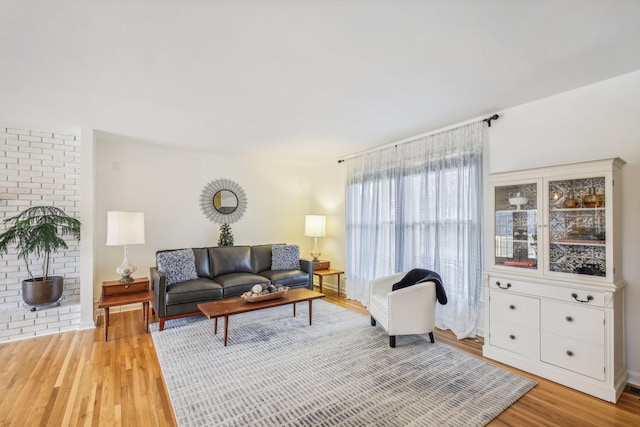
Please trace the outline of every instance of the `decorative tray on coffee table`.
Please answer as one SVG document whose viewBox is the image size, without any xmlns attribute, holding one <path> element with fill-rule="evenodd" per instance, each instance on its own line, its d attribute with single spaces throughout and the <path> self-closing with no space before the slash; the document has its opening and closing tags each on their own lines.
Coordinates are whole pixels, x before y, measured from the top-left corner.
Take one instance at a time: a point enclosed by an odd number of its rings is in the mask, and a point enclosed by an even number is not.
<svg viewBox="0 0 640 427">
<path fill-rule="evenodd" d="M 244 293 L 241 298 L 248 302 L 256 302 L 274 299 L 283 297 L 289 289 L 288 287 L 283 287 L 282 290 L 269 293 L 270 294 L 251 296 L 247 296 L 248 293 Z"/>
</svg>

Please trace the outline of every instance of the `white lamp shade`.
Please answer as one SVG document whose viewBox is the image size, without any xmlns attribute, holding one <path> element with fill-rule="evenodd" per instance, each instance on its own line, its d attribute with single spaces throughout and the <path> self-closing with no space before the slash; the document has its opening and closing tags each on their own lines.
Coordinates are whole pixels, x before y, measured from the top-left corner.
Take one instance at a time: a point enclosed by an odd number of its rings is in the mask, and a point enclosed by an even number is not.
<svg viewBox="0 0 640 427">
<path fill-rule="evenodd" d="M 305 230 L 304 237 L 325 237 L 326 229 L 326 217 L 323 215 L 305 215 Z"/>
<path fill-rule="evenodd" d="M 107 238 L 106 245 L 111 246 L 121 245 L 144 244 L 145 242 L 144 217 L 144 213 L 139 212 L 108 211 Z"/>
</svg>

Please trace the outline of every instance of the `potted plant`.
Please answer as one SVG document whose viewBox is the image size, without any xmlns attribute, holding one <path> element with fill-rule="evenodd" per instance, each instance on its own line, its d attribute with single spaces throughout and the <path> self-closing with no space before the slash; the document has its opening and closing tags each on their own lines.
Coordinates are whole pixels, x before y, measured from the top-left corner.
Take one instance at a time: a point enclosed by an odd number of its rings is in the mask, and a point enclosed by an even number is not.
<svg viewBox="0 0 640 427">
<path fill-rule="evenodd" d="M 0 256 L 9 252 L 9 247 L 15 244 L 18 253 L 18 257 L 24 260 L 30 278 L 22 281 L 22 297 L 28 305 L 34 306 L 31 310 L 35 311 L 35 306 L 46 305 L 58 302 L 62 296 L 64 285 L 64 278 L 60 276 L 49 276 L 51 254 L 59 250 L 69 248 L 61 236 L 68 234 L 80 241 L 80 222 L 76 219 L 69 216 L 61 209 L 51 206 L 35 206 L 27 209 L 15 216 L 7 218 L 3 221 L 7 228 L 0 236 Z M 42 260 L 42 276 L 36 277 L 32 271 L 29 261 L 31 255 Z"/>
</svg>

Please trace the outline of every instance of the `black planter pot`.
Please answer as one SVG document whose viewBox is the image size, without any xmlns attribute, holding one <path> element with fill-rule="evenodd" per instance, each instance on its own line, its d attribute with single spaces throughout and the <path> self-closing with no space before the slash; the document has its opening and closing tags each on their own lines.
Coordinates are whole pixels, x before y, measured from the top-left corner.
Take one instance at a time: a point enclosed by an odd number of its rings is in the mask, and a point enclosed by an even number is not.
<svg viewBox="0 0 640 427">
<path fill-rule="evenodd" d="M 22 297 L 26 304 L 33 306 L 51 305 L 58 302 L 62 296 L 64 288 L 64 278 L 61 276 L 50 276 L 46 281 L 39 278 L 23 280 L 22 285 Z M 35 312 L 35 307 L 31 309 Z"/>
</svg>

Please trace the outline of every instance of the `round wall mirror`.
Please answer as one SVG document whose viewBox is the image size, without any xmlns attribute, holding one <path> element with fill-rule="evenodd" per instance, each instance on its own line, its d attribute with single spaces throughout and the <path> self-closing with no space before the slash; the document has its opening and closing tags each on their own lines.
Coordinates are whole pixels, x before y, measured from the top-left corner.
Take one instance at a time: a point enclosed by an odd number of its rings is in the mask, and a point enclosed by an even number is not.
<svg viewBox="0 0 640 427">
<path fill-rule="evenodd" d="M 219 179 L 209 182 L 203 189 L 200 199 L 201 208 L 204 214 L 213 222 L 220 224 L 237 222 L 243 215 L 247 206 L 247 199 L 244 190 L 236 182 L 226 179 Z"/>
<path fill-rule="evenodd" d="M 220 190 L 214 195 L 213 200 L 213 206 L 219 213 L 224 214 L 231 214 L 237 209 L 238 205 L 238 199 L 236 195 L 232 191 L 228 190 Z"/>
</svg>

